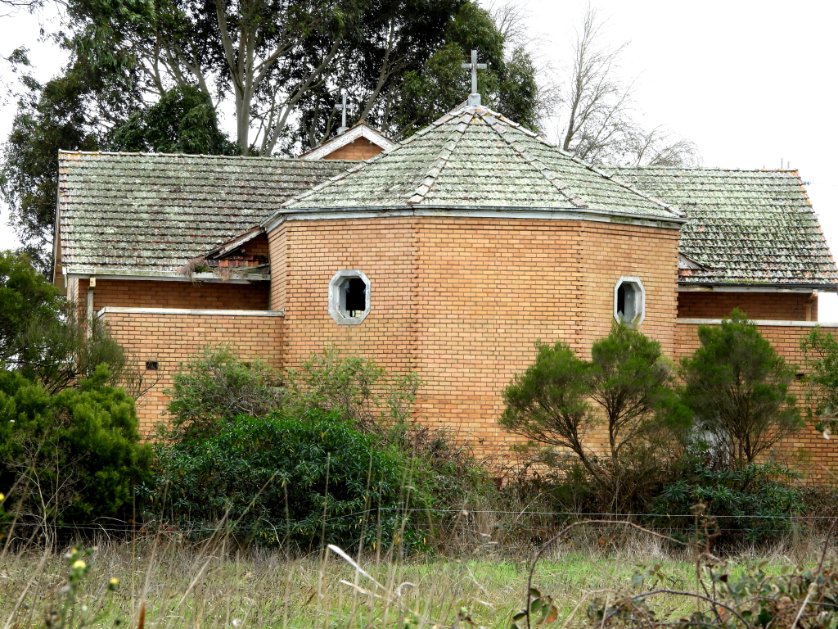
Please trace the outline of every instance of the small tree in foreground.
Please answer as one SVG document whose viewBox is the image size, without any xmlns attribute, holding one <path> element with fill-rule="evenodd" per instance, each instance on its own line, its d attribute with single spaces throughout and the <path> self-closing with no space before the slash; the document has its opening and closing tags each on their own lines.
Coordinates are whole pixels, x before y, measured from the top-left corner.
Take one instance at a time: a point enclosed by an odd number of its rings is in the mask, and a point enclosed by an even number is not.
<svg viewBox="0 0 838 629">
<path fill-rule="evenodd" d="M 708 435 L 726 463 L 735 470 L 749 464 L 786 436 L 797 430 L 801 423 L 794 397 L 788 392 L 795 372 L 759 332 L 756 326 L 747 320 L 743 312 L 736 310 L 718 326 L 699 326 L 700 346 L 693 355 L 683 361 L 685 388 L 684 398 L 693 413 L 697 428 Z"/>
<path fill-rule="evenodd" d="M 677 454 L 678 447 L 659 447 L 662 443 L 675 444 L 678 431 L 684 428 L 686 417 L 673 386 L 673 371 L 662 356 L 659 344 L 626 325 L 615 325 L 610 334 L 593 345 L 591 362 L 582 360 L 565 344 L 539 345 L 535 363 L 509 385 L 505 392 L 506 408 L 500 422 L 505 428 L 539 443 L 570 450 L 576 464 L 582 467 L 596 487 L 601 507 L 614 509 L 630 506 L 635 499 L 658 480 L 664 458 L 669 454 Z"/>
</svg>

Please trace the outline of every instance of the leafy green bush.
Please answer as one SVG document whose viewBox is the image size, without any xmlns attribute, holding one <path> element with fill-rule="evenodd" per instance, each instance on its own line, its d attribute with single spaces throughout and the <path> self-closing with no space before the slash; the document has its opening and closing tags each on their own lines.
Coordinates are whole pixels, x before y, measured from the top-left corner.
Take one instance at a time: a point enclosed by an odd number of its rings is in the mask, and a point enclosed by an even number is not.
<svg viewBox="0 0 838 629">
<path fill-rule="evenodd" d="M 312 354 L 299 369 L 289 371 L 286 407 L 291 413 L 315 409 L 335 414 L 362 427 L 366 430 L 381 433 L 387 426 L 396 426 L 408 421 L 418 386 L 418 380 L 414 374 L 392 375 L 368 358 L 341 354 L 333 348 L 328 348 L 320 353 Z"/>
<path fill-rule="evenodd" d="M 88 523 L 98 518 L 130 518 L 134 504 L 135 487 L 147 477 L 151 458 L 151 448 L 140 443 L 133 400 L 122 390 L 108 385 L 109 372 L 101 365 L 92 376 L 79 382 L 77 386 L 51 394 L 41 383 L 33 381 L 16 372 L 0 371 L 0 488 L 6 495 L 6 518 L 19 517 L 18 522 L 27 525 L 61 526 Z"/>
<path fill-rule="evenodd" d="M 298 417 L 272 415 L 262 418 L 241 416 L 232 420 L 221 420 L 215 433 L 204 438 L 179 441 L 158 445 L 159 475 L 151 493 L 166 497 L 174 522 L 199 534 L 220 526 L 241 540 L 273 545 L 291 545 L 306 551 L 322 541 L 345 546 L 400 543 L 407 549 L 418 546 L 423 536 L 416 519 L 404 510 L 411 507 L 424 508 L 430 505 L 429 494 L 411 468 L 411 459 L 332 414 L 312 410 Z"/>
<path fill-rule="evenodd" d="M 34 269 L 26 256 L 9 252 L 0 252 L 0 368 L 16 370 L 29 379 L 41 383 L 50 393 L 72 386 L 81 378 L 91 376 L 100 364 L 109 366 L 109 384 L 118 384 L 138 394 L 143 388 L 140 372 L 132 366 L 124 351 L 110 335 L 102 322 L 97 319 L 86 321 L 80 315 L 76 304 L 66 300 L 56 287 Z"/>
<path fill-rule="evenodd" d="M 245 362 L 233 355 L 227 348 L 213 348 L 207 348 L 202 356 L 183 366 L 173 379 L 173 387 L 165 392 L 172 397 L 168 409 L 172 416 L 172 429 L 175 436 L 198 438 L 215 433 L 221 420 L 234 418 L 240 415 L 263 416 L 280 408 L 283 400 L 282 380 L 279 374 L 260 361 Z"/>
<path fill-rule="evenodd" d="M 749 464 L 736 470 L 709 468 L 699 456 L 685 457 L 676 479 L 652 503 L 652 512 L 659 515 L 653 520 L 659 527 L 672 529 L 675 534 L 686 537 L 695 532 L 695 517 L 676 517 L 695 513 L 715 520 L 716 527 L 710 532 L 716 545 L 727 548 L 745 544 L 764 544 L 780 539 L 791 531 L 794 524 L 794 516 L 803 508 L 802 491 L 790 483 L 794 477 L 788 469 L 772 464 Z"/>
</svg>

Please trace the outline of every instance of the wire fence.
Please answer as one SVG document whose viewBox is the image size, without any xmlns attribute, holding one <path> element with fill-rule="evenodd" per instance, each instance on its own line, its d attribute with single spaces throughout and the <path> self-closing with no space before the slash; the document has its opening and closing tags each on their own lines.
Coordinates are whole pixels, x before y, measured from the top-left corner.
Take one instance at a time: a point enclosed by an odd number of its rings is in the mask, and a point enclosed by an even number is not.
<svg viewBox="0 0 838 629">
<path fill-rule="evenodd" d="M 601 521 L 653 523 L 656 530 L 663 531 L 683 530 L 689 524 L 698 521 L 698 515 L 691 513 L 672 514 L 650 513 L 634 513 L 476 509 L 380 507 L 340 514 L 325 514 L 319 522 L 326 524 L 348 519 L 358 519 L 368 524 L 373 523 L 376 516 L 388 513 L 410 517 L 419 515 L 444 517 L 453 525 L 469 526 L 477 517 L 495 518 L 498 526 L 514 524 L 520 529 L 527 529 L 524 519 L 539 518 L 549 524 L 560 526 L 572 521 L 598 520 L 590 526 L 608 526 Z M 203 520 L 192 520 L 184 518 L 138 520 L 133 522 L 110 519 L 106 520 L 66 524 L 48 524 L 52 530 L 128 534 L 143 531 L 151 532 L 160 530 L 173 533 L 208 534 L 236 531 L 241 532 L 262 528 L 266 525 L 280 530 L 294 526 L 294 519 L 261 520 L 261 524 L 241 524 L 231 520 L 222 524 L 212 525 Z M 788 532 L 793 525 L 812 526 L 827 524 L 838 519 L 838 515 L 793 515 L 720 514 L 707 516 L 716 522 L 714 529 L 721 532 L 740 531 L 743 523 L 761 523 L 760 530 L 767 532 Z M 666 521 L 675 521 L 675 526 L 665 526 Z M 765 527 L 770 522 L 778 523 L 776 527 Z M 734 522 L 741 524 L 737 526 L 725 525 Z M 542 525 L 537 530 L 544 530 Z"/>
</svg>

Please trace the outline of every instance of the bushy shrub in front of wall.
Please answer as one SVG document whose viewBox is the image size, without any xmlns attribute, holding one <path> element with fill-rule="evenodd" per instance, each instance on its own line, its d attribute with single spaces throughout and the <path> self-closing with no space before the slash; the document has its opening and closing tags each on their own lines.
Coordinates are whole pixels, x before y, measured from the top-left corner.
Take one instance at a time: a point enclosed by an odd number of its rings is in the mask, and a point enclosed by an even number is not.
<svg viewBox="0 0 838 629">
<path fill-rule="evenodd" d="M 419 524 L 432 501 L 421 475 L 413 473 L 412 459 L 337 416 L 315 409 L 293 416 L 275 414 L 260 418 L 244 416 L 220 421 L 215 432 L 203 438 L 163 443 L 157 446 L 159 469 L 155 485 L 148 487 L 150 494 L 167 503 L 159 506 L 165 518 L 201 538 L 216 532 L 229 532 L 239 541 L 295 548 L 304 551 L 329 542 L 351 549 L 362 543 L 365 548 L 397 546 L 408 551 L 423 546 L 424 533 Z"/>
<path fill-rule="evenodd" d="M 728 549 L 754 544 L 761 545 L 777 541 L 788 535 L 795 525 L 795 515 L 801 513 L 805 505 L 801 488 L 794 485 L 794 476 L 787 468 L 774 464 L 747 464 L 738 468 L 715 468 L 709 465 L 706 458 L 693 454 L 684 457 L 678 466 L 676 477 L 652 503 L 651 510 L 656 516 L 652 519 L 652 523 L 683 539 L 709 534 L 714 548 Z M 703 529 L 702 520 L 709 520 L 711 524 L 707 531 L 696 531 L 697 524 Z"/>
<path fill-rule="evenodd" d="M 14 519 L 19 533 L 28 527 L 43 525 L 50 530 L 68 535 L 88 530 L 91 523 L 106 522 L 109 528 L 114 526 L 113 517 L 124 522 L 133 516 L 135 501 L 135 487 L 148 478 L 151 460 L 151 448 L 140 441 L 133 399 L 122 390 L 107 384 L 110 376 L 106 367 L 100 365 L 91 376 L 82 380 L 75 386 L 51 394 L 42 384 L 13 371 L 0 371 L 0 492 L 5 494 L 5 517 L 7 524 Z"/>
</svg>

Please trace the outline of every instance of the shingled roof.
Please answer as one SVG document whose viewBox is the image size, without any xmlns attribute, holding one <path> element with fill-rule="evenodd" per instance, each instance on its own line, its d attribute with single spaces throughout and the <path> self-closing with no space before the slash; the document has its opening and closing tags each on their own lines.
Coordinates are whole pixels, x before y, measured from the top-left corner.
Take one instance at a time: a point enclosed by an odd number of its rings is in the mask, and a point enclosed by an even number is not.
<svg viewBox="0 0 838 629">
<path fill-rule="evenodd" d="M 256 225 L 286 200 L 347 168 L 349 163 L 338 161 L 307 161 L 293 159 L 123 153 L 60 152 L 59 156 L 58 249 L 59 262 L 67 272 L 81 274 L 93 273 L 162 276 L 174 274 L 189 259 L 200 255 Z"/>
<path fill-rule="evenodd" d="M 489 209 L 539 211 L 570 211 L 590 216 L 642 218 L 676 222 L 683 220 L 680 212 L 564 152 L 499 114 L 481 106 L 466 106 L 448 114 L 393 148 L 357 166 L 287 203 L 278 215 L 307 210 L 339 210 L 365 208 L 398 209 Z"/>
<path fill-rule="evenodd" d="M 798 173 L 790 171 L 660 168 L 646 167 L 614 169 L 616 176 L 684 210 L 689 220 L 681 230 L 680 253 L 694 263 L 681 271 L 681 283 L 688 285 L 762 285 L 816 288 L 834 288 L 838 283 L 838 273 L 819 223 Z"/>
</svg>

